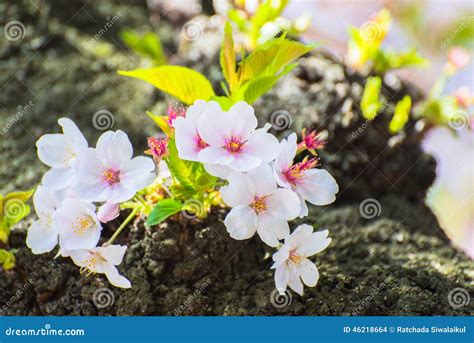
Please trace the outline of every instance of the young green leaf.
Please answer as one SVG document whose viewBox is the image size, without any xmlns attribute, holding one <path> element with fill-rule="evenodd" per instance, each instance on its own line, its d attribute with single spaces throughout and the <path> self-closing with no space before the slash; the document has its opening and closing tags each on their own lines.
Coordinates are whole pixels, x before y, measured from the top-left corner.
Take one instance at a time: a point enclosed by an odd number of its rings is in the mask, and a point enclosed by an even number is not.
<svg viewBox="0 0 474 343">
<path fill-rule="evenodd" d="M 251 104 L 257 100 L 261 96 L 270 90 L 275 84 L 279 79 L 279 78 L 288 73 L 296 67 L 298 63 L 294 63 L 286 66 L 280 74 L 273 76 L 267 76 L 259 77 L 246 83 L 233 98 L 234 101 L 243 100 Z"/>
<path fill-rule="evenodd" d="M 397 133 L 402 130 L 408 121 L 412 103 L 410 95 L 406 95 L 403 99 L 398 102 L 397 103 L 394 110 L 394 115 L 389 125 L 390 133 Z"/>
<path fill-rule="evenodd" d="M 163 50 L 163 47 L 159 36 L 152 32 L 148 32 L 142 36 L 133 30 L 127 29 L 119 31 L 119 35 L 123 42 L 129 46 L 129 48 L 142 55 L 149 58 L 153 61 L 154 65 L 158 66 L 167 64 L 166 56 Z"/>
<path fill-rule="evenodd" d="M 423 67 L 429 64 L 429 61 L 421 56 L 416 50 L 417 49 L 413 49 L 406 52 L 398 53 L 390 51 L 379 51 L 375 57 L 374 62 L 374 68 L 377 73 L 383 73 L 389 70 L 410 67 Z"/>
<path fill-rule="evenodd" d="M 275 75 L 296 59 L 300 57 L 314 49 L 315 45 L 306 45 L 299 42 L 289 40 L 282 36 L 259 47 L 240 63 L 238 74 L 239 78 L 239 85 L 243 85 L 247 81 L 252 80 L 258 77 Z"/>
<path fill-rule="evenodd" d="M 237 81 L 236 66 L 236 61 L 234 48 L 234 44 L 231 25 L 227 22 L 225 26 L 224 33 L 224 37 L 221 49 L 220 56 L 220 62 L 223 74 L 229 86 L 231 92 L 235 89 Z"/>
<path fill-rule="evenodd" d="M 172 135 L 171 129 L 169 124 L 168 123 L 168 117 L 166 116 L 162 116 L 156 115 L 148 111 L 147 110 L 147 114 L 163 132 L 164 133 L 169 137 L 173 136 Z"/>
<path fill-rule="evenodd" d="M 143 80 L 151 84 L 162 91 L 178 99 L 188 105 L 193 104 L 197 99 L 208 100 L 215 95 L 210 82 L 204 75 L 192 69 L 180 66 L 167 65 L 149 69 L 138 69 L 131 71 L 118 71 L 119 74 Z"/>
<path fill-rule="evenodd" d="M 181 211 L 183 206 L 181 202 L 174 199 L 168 199 L 170 198 L 159 201 L 152 210 L 149 215 L 146 222 L 147 225 L 156 225 L 162 222 L 171 216 Z"/>
<path fill-rule="evenodd" d="M 191 179 L 191 173 L 190 166 L 193 163 L 182 160 L 183 159 L 179 158 L 178 153 L 174 139 L 170 139 L 168 145 L 169 155 L 166 159 L 167 164 L 173 177 L 175 177 L 182 187 L 184 187 L 195 192 L 195 188 Z"/>
<path fill-rule="evenodd" d="M 380 77 L 374 76 L 376 77 L 369 77 L 366 83 L 361 101 L 361 107 L 362 113 L 365 119 L 372 120 L 377 116 L 378 112 L 382 105 L 379 99 L 379 95 L 381 87 L 382 82 Z"/>
<path fill-rule="evenodd" d="M 13 253 L 4 249 L 0 249 L 0 263 L 4 269 L 4 270 L 8 270 L 13 268 L 15 265 L 15 257 Z"/>
</svg>

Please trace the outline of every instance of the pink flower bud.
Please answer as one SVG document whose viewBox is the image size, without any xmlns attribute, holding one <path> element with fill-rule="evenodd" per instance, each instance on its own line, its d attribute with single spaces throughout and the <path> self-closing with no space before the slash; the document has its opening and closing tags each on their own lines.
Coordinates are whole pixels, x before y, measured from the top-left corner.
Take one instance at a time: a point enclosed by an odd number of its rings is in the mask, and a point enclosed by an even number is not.
<svg viewBox="0 0 474 343">
<path fill-rule="evenodd" d="M 152 155 L 156 162 L 167 156 L 169 152 L 168 149 L 168 143 L 169 139 L 167 138 L 163 138 L 149 137 L 148 140 L 148 145 L 149 149 L 144 152 L 149 155 Z"/>
<path fill-rule="evenodd" d="M 110 221 L 118 217 L 119 215 L 120 210 L 119 209 L 119 204 L 107 202 L 99 208 L 97 215 L 100 222 L 105 223 Z"/>
</svg>

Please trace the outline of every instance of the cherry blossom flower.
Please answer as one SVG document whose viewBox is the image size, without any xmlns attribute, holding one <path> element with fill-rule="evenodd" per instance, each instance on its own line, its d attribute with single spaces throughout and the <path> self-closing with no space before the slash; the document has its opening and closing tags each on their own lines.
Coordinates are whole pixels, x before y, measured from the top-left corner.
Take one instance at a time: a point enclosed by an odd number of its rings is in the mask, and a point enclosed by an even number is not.
<svg viewBox="0 0 474 343">
<path fill-rule="evenodd" d="M 318 160 L 305 158 L 303 161 L 294 164 L 293 160 L 297 152 L 296 134 L 292 133 L 287 139 L 283 139 L 281 143 L 281 151 L 274 164 L 277 183 L 282 187 L 291 189 L 299 195 L 301 208 L 299 216 L 304 218 L 308 213 L 308 209 L 305 201 L 320 206 L 332 203 L 335 199 L 335 194 L 339 191 L 339 187 L 333 177 L 325 170 L 315 168 Z"/>
<path fill-rule="evenodd" d="M 126 246 L 116 245 L 108 245 L 106 246 L 98 247 L 90 249 L 84 249 L 68 251 L 63 251 L 62 256 L 71 258 L 75 264 L 81 267 L 81 273 L 93 274 L 94 273 L 105 274 L 111 284 L 117 287 L 126 288 L 130 288 L 131 284 L 128 279 L 118 273 L 116 266 L 121 264 L 124 255 L 127 248 Z"/>
<path fill-rule="evenodd" d="M 101 206 L 98 211 L 97 214 L 99 221 L 103 223 L 106 223 L 118 217 L 120 213 L 120 211 L 119 204 L 110 202 L 107 202 Z"/>
<path fill-rule="evenodd" d="M 42 162 L 52 168 L 43 175 L 42 183 L 45 187 L 56 190 L 68 187 L 72 185 L 74 181 L 74 172 L 72 167 L 77 157 L 82 150 L 86 149 L 88 145 L 86 140 L 73 121 L 67 118 L 61 118 L 57 121 L 63 130 L 63 134 L 47 134 L 42 136 L 36 143 L 38 157 Z"/>
<path fill-rule="evenodd" d="M 298 144 L 298 151 L 300 152 L 306 150 L 310 151 L 313 155 L 317 155 L 316 149 L 322 149 L 326 143 L 326 142 L 322 137 L 322 133 L 314 131 L 310 131 L 307 135 L 305 127 L 302 131 L 302 140 L 303 141 Z"/>
<path fill-rule="evenodd" d="M 212 175 L 223 179 L 227 179 L 229 175 L 233 172 L 233 169 L 225 165 L 215 164 L 211 164 L 205 163 L 204 166 L 207 172 Z M 266 123 L 264 127 L 255 130 L 256 133 L 267 133 L 270 128 L 272 127 L 270 123 Z"/>
<path fill-rule="evenodd" d="M 296 228 L 290 236 L 285 239 L 285 242 L 273 256 L 274 263 L 271 269 L 276 269 L 275 274 L 275 283 L 278 291 L 283 294 L 288 286 L 298 294 L 303 295 L 303 283 L 309 287 L 315 287 L 319 278 L 319 273 L 315 264 L 307 258 L 324 250 L 331 243 L 331 238 L 328 238 L 328 230 L 313 232 L 313 227 L 306 224 L 302 224 Z"/>
<path fill-rule="evenodd" d="M 58 242 L 58 230 L 53 228 L 53 214 L 60 205 L 62 199 L 60 193 L 56 191 L 50 190 L 42 186 L 38 186 L 33 198 L 33 203 L 38 219 L 32 223 L 28 230 L 26 241 L 27 246 L 29 247 L 34 254 L 40 254 L 52 251 Z"/>
<path fill-rule="evenodd" d="M 59 243 L 61 251 L 92 248 L 96 246 L 99 240 L 102 228 L 95 212 L 96 208 L 93 204 L 77 199 L 65 199 L 54 213 L 52 217 L 52 230 L 59 234 Z"/>
<path fill-rule="evenodd" d="M 174 120 L 175 136 L 176 145 L 179 157 L 184 160 L 195 161 L 200 161 L 198 155 L 200 151 L 209 146 L 201 137 L 198 131 L 198 122 L 206 110 L 207 111 L 220 110 L 219 105 L 215 102 L 206 102 L 202 100 L 197 100 L 194 104 L 187 109 L 185 117 L 179 117 Z"/>
<path fill-rule="evenodd" d="M 208 146 L 199 150 L 198 155 L 198 160 L 203 163 L 220 165 L 228 167 L 233 170 L 242 172 L 246 172 L 256 168 L 262 164 L 266 164 L 275 159 L 279 152 L 279 147 L 277 139 L 272 135 L 263 130 L 256 130 L 257 124 L 257 119 L 251 106 L 242 101 L 235 104 L 227 111 L 222 111 L 217 102 L 211 101 L 207 103 L 206 109 L 197 124 L 197 131 L 202 139 Z"/>
<path fill-rule="evenodd" d="M 263 165 L 245 174 L 234 172 L 228 177 L 229 185 L 223 187 L 220 189 L 222 198 L 227 205 L 233 207 L 226 217 L 224 222 L 228 232 L 232 238 L 239 240 L 247 239 L 251 237 L 257 232 L 261 239 L 269 246 L 277 246 L 280 240 L 289 234 L 288 220 L 292 220 L 298 215 L 300 208 L 298 196 L 292 191 L 288 189 L 278 188 L 273 176 L 272 170 L 269 165 Z"/>
<path fill-rule="evenodd" d="M 146 157 L 140 156 L 132 158 L 133 152 L 132 146 L 126 134 L 119 130 L 115 132 L 111 131 L 106 132 L 100 136 L 95 149 L 90 148 L 82 152 L 74 165 L 77 179 L 76 192 L 81 199 L 92 201 L 108 201 L 114 203 L 120 203 L 128 200 L 134 196 L 137 191 L 142 189 L 152 183 L 155 175 L 151 172 L 155 169 L 155 165 L 152 159 Z"/>
<path fill-rule="evenodd" d="M 147 140 L 149 149 L 145 151 L 145 154 L 151 155 L 155 161 L 157 163 L 163 158 L 169 155 L 168 146 L 169 139 L 167 138 L 163 138 L 149 137 Z"/>
</svg>

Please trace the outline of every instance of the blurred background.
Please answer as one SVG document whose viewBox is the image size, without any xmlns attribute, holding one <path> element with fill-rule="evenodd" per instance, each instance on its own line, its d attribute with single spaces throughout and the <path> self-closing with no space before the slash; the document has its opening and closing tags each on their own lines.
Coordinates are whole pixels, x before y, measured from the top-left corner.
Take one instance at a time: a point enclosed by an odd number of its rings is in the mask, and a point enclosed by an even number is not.
<svg viewBox="0 0 474 343">
<path fill-rule="evenodd" d="M 401 50 L 414 46 L 422 55 L 431 61 L 427 67 L 401 70 L 394 72 L 419 87 L 427 95 L 445 67 L 449 49 L 460 45 L 472 53 L 474 46 L 474 1 L 444 0 L 379 1 L 365 0 L 360 1 L 344 0 L 319 0 L 309 1 L 295 0 L 290 2 L 285 12 L 286 17 L 293 20 L 304 14 L 311 14 L 311 24 L 303 36 L 310 41 L 317 41 L 342 58 L 347 52 L 347 27 L 351 25 L 359 27 L 372 15 L 385 7 L 390 10 L 395 19 L 384 43 L 385 47 Z M 447 128 L 433 128 L 426 137 L 424 144 L 425 150 L 437 159 L 437 181 L 430 191 L 426 200 L 427 204 L 433 209 L 441 225 L 455 244 L 467 251 L 470 256 L 474 258 L 474 138 L 473 131 L 465 130 L 457 131 L 457 135 Z M 471 63 L 449 80 L 444 93 L 451 94 L 462 87 L 472 96 L 474 89 L 474 65 L 471 58 Z M 468 110 L 472 117 L 472 104 Z"/>
</svg>

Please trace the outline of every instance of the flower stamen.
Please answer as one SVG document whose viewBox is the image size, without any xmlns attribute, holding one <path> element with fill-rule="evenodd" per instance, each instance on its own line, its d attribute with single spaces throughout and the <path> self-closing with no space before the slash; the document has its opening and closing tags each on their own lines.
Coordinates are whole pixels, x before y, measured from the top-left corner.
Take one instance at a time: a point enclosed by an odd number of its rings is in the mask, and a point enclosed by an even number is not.
<svg viewBox="0 0 474 343">
<path fill-rule="evenodd" d="M 305 157 L 304 160 L 293 165 L 284 172 L 284 174 L 286 178 L 290 183 L 295 184 L 302 178 L 304 170 L 305 171 L 314 168 L 318 165 L 318 160 L 319 159 L 315 158 L 308 159 L 308 157 Z"/>
<path fill-rule="evenodd" d="M 118 171 L 108 168 L 109 169 L 105 169 L 102 173 L 102 180 L 108 184 L 108 185 L 112 185 L 120 182 L 120 171 Z"/>
<path fill-rule="evenodd" d="M 92 228 L 95 224 L 95 222 L 91 216 L 87 215 L 86 215 L 75 219 L 72 224 L 72 227 L 75 234 L 81 235 L 85 233 L 88 229 Z"/>
<path fill-rule="evenodd" d="M 297 266 L 298 265 L 301 263 L 302 257 L 299 255 L 293 250 L 291 250 L 288 258 L 293 264 Z"/>
<path fill-rule="evenodd" d="M 233 153 L 240 153 L 242 150 L 244 143 L 237 137 L 231 136 L 229 140 L 227 140 L 224 147 L 228 152 Z"/>
<path fill-rule="evenodd" d="M 256 196 L 255 195 L 254 200 L 250 206 L 250 207 L 254 209 L 257 214 L 259 214 L 263 212 L 268 209 L 266 202 L 267 196 Z"/>
</svg>

